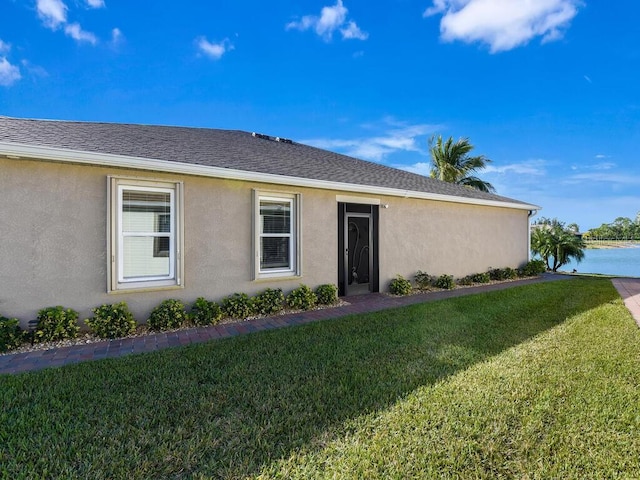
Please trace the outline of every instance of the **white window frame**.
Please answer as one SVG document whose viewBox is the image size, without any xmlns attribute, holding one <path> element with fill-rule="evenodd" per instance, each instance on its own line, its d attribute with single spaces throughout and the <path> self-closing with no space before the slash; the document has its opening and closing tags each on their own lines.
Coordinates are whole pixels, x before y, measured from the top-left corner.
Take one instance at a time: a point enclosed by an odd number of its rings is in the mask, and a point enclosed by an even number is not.
<svg viewBox="0 0 640 480">
<path fill-rule="evenodd" d="M 108 263 L 108 292 L 113 293 L 123 291 L 174 288 L 183 286 L 183 263 L 182 259 L 183 245 L 183 182 L 171 182 L 120 177 L 108 177 Z M 169 271 L 167 275 L 147 276 L 124 278 L 124 239 L 137 236 L 148 236 L 167 237 L 164 233 L 145 232 L 141 233 L 127 232 L 123 231 L 123 194 L 124 190 L 129 191 L 169 193 L 170 197 L 170 215 L 169 250 L 168 254 L 169 262 Z"/>
<path fill-rule="evenodd" d="M 301 277 L 302 254 L 301 236 L 301 195 L 299 194 L 253 190 L 253 247 L 254 253 L 253 280 L 287 277 Z M 260 209 L 262 201 L 271 202 L 279 202 L 290 203 L 290 231 L 287 235 L 282 233 L 274 234 L 263 233 Z M 289 237 L 289 266 L 285 268 L 261 268 L 261 253 L 261 239 L 271 237 Z"/>
</svg>

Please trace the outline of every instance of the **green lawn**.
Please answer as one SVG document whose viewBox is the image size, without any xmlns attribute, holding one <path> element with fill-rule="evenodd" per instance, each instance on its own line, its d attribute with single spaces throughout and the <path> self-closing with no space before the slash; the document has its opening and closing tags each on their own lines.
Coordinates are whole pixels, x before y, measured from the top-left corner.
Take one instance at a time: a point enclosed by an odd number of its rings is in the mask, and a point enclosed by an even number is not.
<svg viewBox="0 0 640 480">
<path fill-rule="evenodd" d="M 608 279 L 584 278 L 533 285 L 245 336 L 217 342 L 15 376 L 0 376 L 0 478 L 332 478 L 640 478 L 640 332 Z"/>
</svg>

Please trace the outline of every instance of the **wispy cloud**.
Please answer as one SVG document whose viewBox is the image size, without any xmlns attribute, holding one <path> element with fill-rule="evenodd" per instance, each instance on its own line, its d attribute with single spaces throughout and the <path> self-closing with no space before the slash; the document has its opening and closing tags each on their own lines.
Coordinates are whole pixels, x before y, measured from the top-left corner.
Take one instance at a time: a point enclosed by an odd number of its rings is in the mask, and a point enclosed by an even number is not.
<svg viewBox="0 0 640 480">
<path fill-rule="evenodd" d="M 488 45 L 492 53 L 509 50 L 526 44 L 534 38 L 541 37 L 542 44 L 560 39 L 572 20 L 578 14 L 578 8 L 583 5 L 581 0 L 433 0 L 433 4 L 423 12 L 425 17 L 442 14 L 440 25 L 441 39 L 449 42 L 458 40 L 468 43 L 480 42 Z"/>
<path fill-rule="evenodd" d="M 319 16 L 313 15 L 305 15 L 299 20 L 288 23 L 285 28 L 289 30 L 293 29 L 303 31 L 311 29 L 325 41 L 328 42 L 332 39 L 335 32 L 339 31 L 344 40 L 350 39 L 367 40 L 368 34 L 360 29 L 354 20 L 347 21 L 348 10 L 344 5 L 342 0 L 337 0 L 336 5 L 323 7 Z"/>
<path fill-rule="evenodd" d="M 11 86 L 22 78 L 19 67 L 10 63 L 6 57 L 9 53 L 11 49 L 11 45 L 1 40 L 0 41 L 0 86 Z"/>
<path fill-rule="evenodd" d="M 208 41 L 205 37 L 198 37 L 196 40 L 196 45 L 200 52 L 206 56 L 215 60 L 219 60 L 225 53 L 234 49 L 234 47 L 231 43 L 228 38 L 216 43 Z"/>
<path fill-rule="evenodd" d="M 47 28 L 55 31 L 62 27 L 65 34 L 78 42 L 88 43 L 94 45 L 98 44 L 98 39 L 96 35 L 83 29 L 80 24 L 76 22 L 68 23 L 67 15 L 69 10 L 67 5 L 61 0 L 37 0 L 36 8 L 39 17 Z M 103 0 L 87 0 L 87 5 L 92 8 L 103 8 L 105 5 Z"/>
<path fill-rule="evenodd" d="M 56 29 L 67 21 L 67 13 L 68 7 L 60 0 L 37 0 L 37 9 L 38 15 L 46 26 L 52 29 Z"/>
<path fill-rule="evenodd" d="M 4 56 L 0 56 L 0 86 L 10 86 L 12 85 L 21 79 L 21 75 L 20 71 L 18 67 L 10 63 Z"/>
<path fill-rule="evenodd" d="M 97 42 L 97 38 L 94 34 L 90 32 L 84 31 L 78 23 L 66 24 L 64 29 L 65 33 L 70 37 L 79 42 L 86 42 L 95 45 Z"/>
<path fill-rule="evenodd" d="M 377 134 L 348 139 L 331 139 L 327 138 L 302 140 L 300 142 L 318 147 L 346 154 L 357 158 L 381 162 L 392 154 L 400 152 L 425 152 L 427 141 L 425 137 L 437 129 L 437 125 L 419 124 L 412 125 L 390 119 L 385 119 L 380 126 L 366 126 L 367 130 L 375 130 Z"/>
<path fill-rule="evenodd" d="M 518 163 L 514 163 L 503 165 L 499 165 L 491 164 L 487 165 L 483 172 L 491 174 L 506 175 L 511 174 L 518 175 L 541 176 L 546 175 L 547 172 L 546 167 L 546 161 L 540 159 L 536 160 L 530 160 Z"/>
<path fill-rule="evenodd" d="M 99 8 L 103 8 L 105 7 L 105 3 L 104 0 L 86 0 L 87 5 L 91 8 L 97 9 Z"/>
<path fill-rule="evenodd" d="M 119 28 L 113 28 L 111 34 L 111 45 L 115 47 L 116 47 L 121 44 L 124 40 L 124 36 L 122 32 Z"/>
</svg>

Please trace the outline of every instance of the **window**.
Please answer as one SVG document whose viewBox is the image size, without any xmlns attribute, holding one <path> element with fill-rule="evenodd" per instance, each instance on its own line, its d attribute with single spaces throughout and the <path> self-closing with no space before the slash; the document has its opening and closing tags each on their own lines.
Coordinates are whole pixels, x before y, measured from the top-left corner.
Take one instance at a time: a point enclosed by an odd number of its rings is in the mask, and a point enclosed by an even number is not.
<svg viewBox="0 0 640 480">
<path fill-rule="evenodd" d="M 181 285 L 181 210 L 181 184 L 126 179 L 122 178 L 110 178 L 109 224 L 110 232 L 110 273 L 109 286 L 111 291 L 127 289 L 165 287 Z"/>
<path fill-rule="evenodd" d="M 300 275 L 300 245 L 299 222 L 298 218 L 300 200 L 298 195 L 254 192 L 255 198 L 255 217 L 254 222 L 256 259 L 254 278 Z"/>
</svg>

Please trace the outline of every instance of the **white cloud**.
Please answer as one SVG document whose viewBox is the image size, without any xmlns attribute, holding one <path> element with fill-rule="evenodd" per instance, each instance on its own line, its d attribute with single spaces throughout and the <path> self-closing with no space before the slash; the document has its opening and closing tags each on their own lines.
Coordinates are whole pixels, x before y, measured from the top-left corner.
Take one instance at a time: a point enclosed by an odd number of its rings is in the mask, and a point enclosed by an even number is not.
<svg viewBox="0 0 640 480">
<path fill-rule="evenodd" d="M 122 42 L 124 37 L 120 29 L 118 28 L 113 28 L 111 34 L 111 41 L 112 45 L 118 45 Z"/>
<path fill-rule="evenodd" d="M 104 0 L 86 0 L 87 5 L 91 8 L 95 8 L 95 9 L 99 8 L 103 8 L 105 7 L 105 3 Z"/>
<path fill-rule="evenodd" d="M 438 126 L 425 124 L 410 125 L 390 119 L 385 119 L 382 127 L 367 127 L 384 130 L 377 135 L 348 139 L 316 139 L 302 140 L 301 142 L 321 148 L 340 152 L 357 158 L 375 161 L 383 161 L 387 156 L 399 152 L 415 152 L 424 153 L 424 149 L 420 145 L 427 146 L 427 140 L 419 138 L 436 130 Z"/>
<path fill-rule="evenodd" d="M 66 23 L 67 19 L 67 6 L 60 0 L 37 0 L 37 11 L 39 16 L 47 27 L 52 29 L 56 29 L 62 24 Z"/>
<path fill-rule="evenodd" d="M 519 163 L 515 163 L 503 165 L 499 165 L 491 164 L 487 165 L 483 171 L 485 173 L 490 173 L 503 175 L 512 174 L 518 175 L 539 176 L 545 175 L 547 172 L 545 168 L 546 162 L 543 160 L 532 160 Z"/>
<path fill-rule="evenodd" d="M 209 42 L 205 37 L 199 37 L 196 41 L 198 49 L 204 54 L 209 57 L 215 60 L 219 60 L 225 53 L 234 49 L 234 47 L 227 38 L 226 38 L 220 42 L 216 43 Z"/>
<path fill-rule="evenodd" d="M 366 40 L 368 37 L 368 33 L 362 31 L 353 21 L 349 21 L 347 27 L 339 29 L 344 39 L 353 39 Z"/>
<path fill-rule="evenodd" d="M 98 43 L 98 39 L 94 33 L 84 30 L 78 22 L 69 23 L 67 18 L 68 6 L 61 0 L 37 0 L 37 11 L 38 15 L 46 27 L 52 30 L 57 30 L 62 26 L 65 34 L 78 42 L 83 42 L 95 45 Z M 85 0 L 88 7 L 93 8 L 102 8 L 106 6 L 104 0 Z"/>
<path fill-rule="evenodd" d="M 562 38 L 563 33 L 577 13 L 582 0 L 433 0 L 433 5 L 424 11 L 424 16 L 443 14 L 440 24 L 441 38 L 445 41 L 461 40 L 467 43 L 479 42 L 488 44 L 492 53 L 509 50 L 525 44 L 536 37 L 542 37 L 542 43 L 550 42 Z"/>
<path fill-rule="evenodd" d="M 97 42 L 97 37 L 93 33 L 82 30 L 81 26 L 77 23 L 72 23 L 65 26 L 64 30 L 66 34 L 75 40 L 79 42 L 85 42 L 90 43 L 94 46 Z"/>
<path fill-rule="evenodd" d="M 19 68 L 16 66 L 11 64 L 4 56 L 0 56 L 0 86 L 10 86 L 22 78 Z"/>
<path fill-rule="evenodd" d="M 0 41 L 0 86 L 10 86 L 22 78 L 19 67 L 10 63 L 6 56 L 11 51 L 11 45 L 1 40 Z"/>
<path fill-rule="evenodd" d="M 334 6 L 326 6 L 321 9 L 320 16 L 310 15 L 303 16 L 299 21 L 292 21 L 285 26 L 287 30 L 294 29 L 304 31 L 311 29 L 324 40 L 328 42 L 332 39 L 335 32 L 339 31 L 344 39 L 353 39 L 366 40 L 368 37 L 368 33 L 362 31 L 353 20 L 347 21 L 347 16 L 348 10 L 343 4 L 343 0 L 338 0 Z"/>
</svg>

